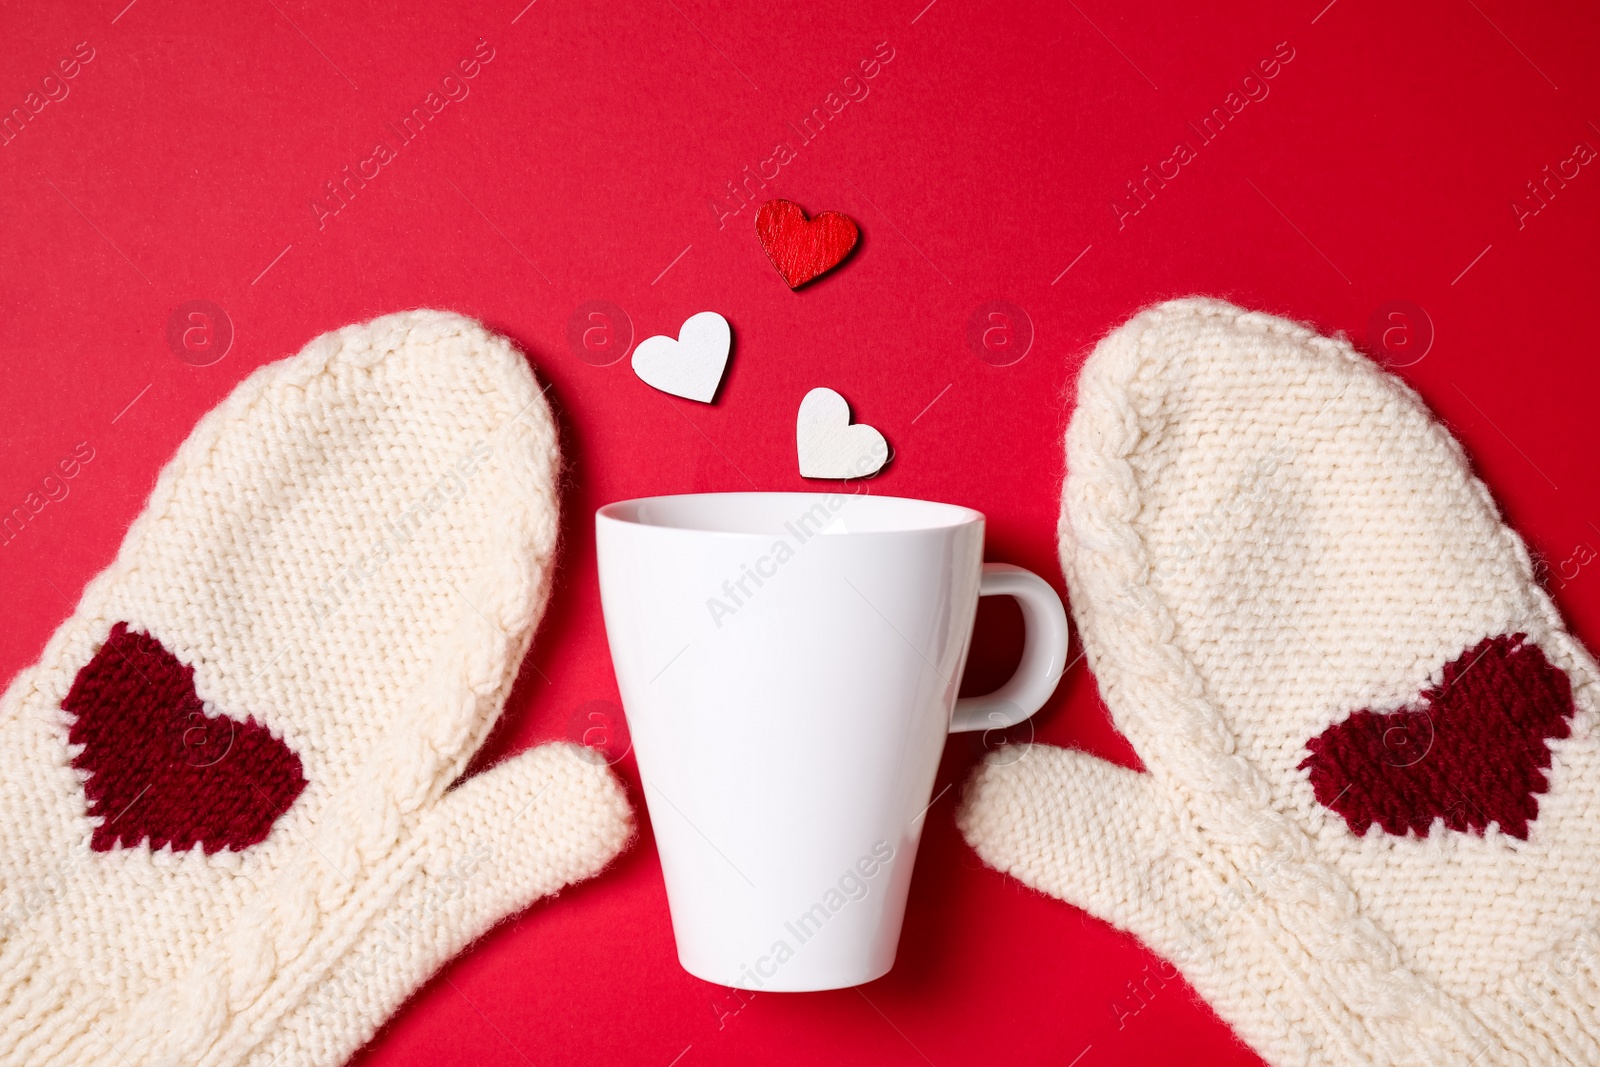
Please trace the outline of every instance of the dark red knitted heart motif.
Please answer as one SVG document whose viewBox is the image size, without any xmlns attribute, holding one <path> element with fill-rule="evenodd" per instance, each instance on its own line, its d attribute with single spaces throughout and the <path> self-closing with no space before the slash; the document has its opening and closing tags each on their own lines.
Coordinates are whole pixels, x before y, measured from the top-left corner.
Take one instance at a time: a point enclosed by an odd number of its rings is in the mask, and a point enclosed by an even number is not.
<svg viewBox="0 0 1600 1067">
<path fill-rule="evenodd" d="M 239 850 L 260 842 L 306 786 L 299 757 L 255 720 L 206 715 L 194 688 L 193 673 L 153 637 L 131 631 L 119 621 L 95 656 L 81 669 L 61 707 L 76 717 L 69 731 L 70 743 L 85 746 L 72 763 L 91 774 L 84 786 L 91 816 L 100 818 L 90 841 L 95 851 L 134 846 L 147 837 L 153 850 L 170 844 L 178 852 L 200 844 L 208 855 L 225 848 Z"/>
<path fill-rule="evenodd" d="M 859 238 L 859 229 L 854 221 L 841 213 L 829 211 L 808 219 L 803 209 L 790 201 L 778 199 L 765 202 L 756 215 L 755 224 L 759 239 L 769 259 L 791 289 L 797 289 L 837 266 L 852 252 Z"/>
<path fill-rule="evenodd" d="M 1544 771 L 1551 765 L 1547 740 L 1567 737 L 1574 709 L 1570 680 L 1523 634 L 1487 638 L 1445 667 L 1440 686 L 1423 691 L 1418 706 L 1384 714 L 1362 709 L 1306 743 L 1310 755 L 1299 767 L 1308 768 L 1317 801 L 1343 816 L 1352 831 L 1361 836 L 1376 822 L 1388 834 L 1425 836 L 1436 817 L 1451 831 L 1483 833 L 1491 821 L 1511 836 L 1525 840 L 1538 813 L 1537 795 L 1549 788 Z"/>
</svg>

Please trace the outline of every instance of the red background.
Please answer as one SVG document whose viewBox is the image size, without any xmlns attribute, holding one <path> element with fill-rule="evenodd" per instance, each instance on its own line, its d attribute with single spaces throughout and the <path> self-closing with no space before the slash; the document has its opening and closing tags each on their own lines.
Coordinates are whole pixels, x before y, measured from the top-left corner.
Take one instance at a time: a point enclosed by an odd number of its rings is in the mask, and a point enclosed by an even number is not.
<svg viewBox="0 0 1600 1067">
<path fill-rule="evenodd" d="M 1391 359 L 1452 427 L 1536 553 L 1579 635 L 1600 641 L 1600 532 L 1591 437 L 1600 166 L 1588 165 L 1520 225 L 1513 201 L 1583 141 L 1598 149 L 1600 16 L 1592 7 L 1462 0 L 1398 7 L 1369 0 L 1262 5 L 982 5 L 969 0 L 740 5 L 664 0 L 625 5 L 494 0 L 468 15 L 425 4 L 398 14 L 371 2 L 102 0 L 11 7 L 0 69 L 0 108 L 16 107 L 80 40 L 95 56 L 0 154 L 2 510 L 18 506 L 80 441 L 96 456 L 0 553 L 7 622 L 0 634 L 0 674 L 29 663 L 92 575 L 108 563 L 161 465 L 199 417 L 252 369 L 341 324 L 416 305 L 459 309 L 516 338 L 552 387 L 568 459 L 565 545 L 553 603 L 490 755 L 570 733 L 575 711 L 616 697 L 597 599 L 590 513 L 601 503 L 636 495 L 698 490 L 799 489 L 792 419 L 809 387 L 832 386 L 890 440 L 896 458 L 871 491 L 962 502 L 989 515 L 989 554 L 1060 580 L 1053 537 L 1073 374 L 1097 338 L 1146 302 L 1200 291 L 1306 320 L 1383 355 L 1373 312 L 1395 299 L 1420 307 L 1435 336 L 1423 359 L 1394 332 Z M 982 744 L 960 736 L 948 747 L 921 851 L 897 968 L 861 990 L 739 999 L 678 969 L 650 830 L 610 871 L 498 929 L 421 991 L 363 1055 L 363 1063 L 968 1063 L 1256 1063 L 1178 980 L 1133 1001 L 1126 985 L 1160 966 L 1126 935 L 982 867 L 953 828 L 953 802 Z M 720 224 L 711 200 L 770 153 L 882 41 L 894 56 L 763 192 L 853 216 L 865 233 L 855 258 L 813 287 L 791 294 L 761 256 L 749 206 Z M 715 406 L 675 400 L 644 387 L 624 361 L 595 367 L 568 349 L 567 318 L 595 298 L 626 309 L 637 340 L 712 308 L 733 324 L 735 356 Z M 309 202 L 447 74 L 481 36 L 495 56 L 421 135 L 321 225 Z M 1079 662 L 1037 722 L 1038 737 L 1129 759 Z M 227 356 L 204 368 L 176 358 L 165 329 L 175 307 L 196 298 L 220 305 L 236 332 Z M 1036 337 L 1019 363 L 991 366 L 967 342 L 968 317 L 994 299 L 1022 308 Z M 1294 56 L 1210 145 L 1190 129 L 1282 42 Z M 1014 608 L 988 607 L 969 685 L 993 684 L 1016 656 Z M 1182 138 L 1199 156 L 1121 224 L 1111 202 Z M 617 763 L 637 801 L 637 772 L 628 755 Z M 1400 326 L 1425 334 L 1416 308 Z"/>
</svg>

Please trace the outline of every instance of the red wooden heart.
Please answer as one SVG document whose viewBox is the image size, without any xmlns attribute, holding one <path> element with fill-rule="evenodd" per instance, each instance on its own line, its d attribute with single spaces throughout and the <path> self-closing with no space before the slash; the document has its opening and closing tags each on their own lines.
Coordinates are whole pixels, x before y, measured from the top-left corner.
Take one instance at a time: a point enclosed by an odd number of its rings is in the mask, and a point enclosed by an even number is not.
<svg viewBox="0 0 1600 1067">
<path fill-rule="evenodd" d="M 193 672 L 151 636 L 131 631 L 119 621 L 100 650 L 80 671 L 61 707 L 76 717 L 69 731 L 70 743 L 85 746 L 72 763 L 90 774 L 85 786 L 90 815 L 100 818 L 90 841 L 96 851 L 135 846 L 147 837 L 153 850 L 168 845 L 181 852 L 200 844 L 208 855 L 224 848 L 239 850 L 260 842 L 306 786 L 299 757 L 255 720 L 206 715 L 193 685 Z"/>
<path fill-rule="evenodd" d="M 790 201 L 775 199 L 763 204 L 755 218 L 756 231 L 767 256 L 791 289 L 797 289 L 840 264 L 853 250 L 859 240 L 859 230 L 852 218 L 837 212 L 824 212 L 809 220 L 803 209 Z"/>
<path fill-rule="evenodd" d="M 1436 817 L 1451 831 L 1483 833 L 1491 821 L 1509 835 L 1525 840 L 1538 813 L 1537 796 L 1549 787 L 1544 772 L 1550 765 L 1549 739 L 1567 737 L 1574 709 L 1570 680 L 1519 633 L 1486 639 L 1445 667 L 1440 685 L 1422 692 L 1419 706 L 1385 714 L 1361 709 L 1307 742 L 1309 757 L 1299 765 L 1308 769 L 1317 801 L 1343 816 L 1352 831 L 1361 836 L 1376 822 L 1390 835 L 1426 835 Z"/>
</svg>

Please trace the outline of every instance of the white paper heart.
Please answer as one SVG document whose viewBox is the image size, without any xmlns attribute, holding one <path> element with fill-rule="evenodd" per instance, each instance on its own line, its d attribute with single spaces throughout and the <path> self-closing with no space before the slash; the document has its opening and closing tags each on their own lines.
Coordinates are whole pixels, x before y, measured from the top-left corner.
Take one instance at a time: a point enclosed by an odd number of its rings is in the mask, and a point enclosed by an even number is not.
<svg viewBox="0 0 1600 1067">
<path fill-rule="evenodd" d="M 844 479 L 873 476 L 882 468 L 889 458 L 888 444 L 879 430 L 867 424 L 851 424 L 849 404 L 839 393 L 829 388 L 817 387 L 808 392 L 801 402 L 797 419 L 796 434 L 800 473 L 805 478 Z"/>
<path fill-rule="evenodd" d="M 714 398 L 728 362 L 731 345 L 731 332 L 727 320 L 717 312 L 705 311 L 693 315 L 682 324 L 677 339 L 662 335 L 651 336 L 638 344 L 632 357 L 632 368 L 642 381 L 660 391 L 709 404 Z"/>
</svg>

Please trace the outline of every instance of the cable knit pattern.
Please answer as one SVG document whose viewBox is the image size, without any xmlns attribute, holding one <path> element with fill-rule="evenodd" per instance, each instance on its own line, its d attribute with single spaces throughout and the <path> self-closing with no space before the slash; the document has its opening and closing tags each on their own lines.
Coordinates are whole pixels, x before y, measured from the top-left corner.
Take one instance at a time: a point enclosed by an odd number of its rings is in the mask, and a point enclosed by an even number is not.
<svg viewBox="0 0 1600 1067">
<path fill-rule="evenodd" d="M 325 334 L 294 357 L 260 368 L 202 420 L 166 467 L 111 566 L 89 583 L 77 608 L 0 700 L 0 1063 L 322 1067 L 343 1062 L 428 974 L 500 918 L 603 867 L 629 840 L 633 822 L 622 790 L 598 754 L 562 743 L 523 753 L 450 789 L 500 713 L 547 598 L 558 529 L 556 427 L 525 360 L 506 340 L 455 314 L 414 310 Z M 299 761 L 305 788 L 272 808 L 268 832 L 175 849 L 123 830 L 96 832 L 121 816 L 88 806 L 86 783 L 108 753 L 84 762 L 65 701 L 76 678 L 122 623 L 192 672 L 193 693 L 210 722 L 258 723 Z M 168 776 L 192 784 L 193 770 Z"/>
<path fill-rule="evenodd" d="M 1245 1040 L 1275 1065 L 1543 1065 L 1600 1062 L 1600 757 L 1596 741 L 1597 670 L 1534 579 L 1528 554 L 1451 438 L 1410 390 L 1337 339 L 1217 301 L 1189 298 L 1146 310 L 1104 340 L 1082 370 L 1068 444 L 1059 544 L 1076 621 L 1107 706 L 1148 770 L 1140 774 L 1076 752 L 1037 746 L 996 755 L 973 775 L 958 818 L 966 838 L 989 864 L 1129 930 L 1171 960 Z M 1419 833 L 1344 818 L 1345 798 L 1317 799 L 1309 742 L 1360 735 L 1321 776 L 1362 774 L 1363 804 L 1389 803 L 1382 790 L 1428 787 L 1396 809 L 1411 813 L 1494 794 L 1512 816 L 1506 827 L 1479 811 L 1441 813 Z M 1387 735 L 1361 717 L 1393 716 L 1392 751 L 1372 744 Z M 1497 778 L 1496 791 L 1450 787 L 1472 773 Z M 1476 669 L 1474 658 L 1498 648 L 1502 660 Z M 1521 767 L 1471 766 L 1485 754 Z M 1545 659 L 1571 686 L 1547 680 Z"/>
</svg>

